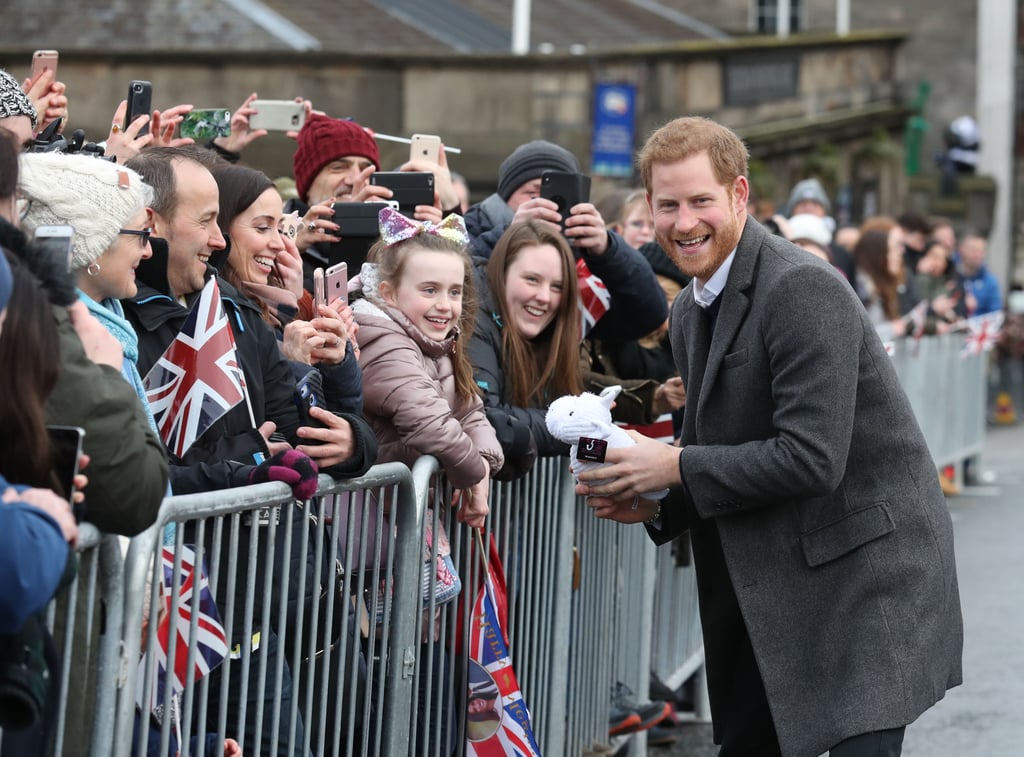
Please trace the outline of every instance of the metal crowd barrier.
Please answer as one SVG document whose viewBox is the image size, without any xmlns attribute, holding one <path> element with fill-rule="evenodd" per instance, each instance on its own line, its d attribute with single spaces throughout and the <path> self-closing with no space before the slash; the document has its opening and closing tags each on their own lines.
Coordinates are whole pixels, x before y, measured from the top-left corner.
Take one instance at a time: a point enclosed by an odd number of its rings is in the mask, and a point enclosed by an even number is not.
<svg viewBox="0 0 1024 757">
<path fill-rule="evenodd" d="M 50 672 L 56 683 L 56 721 L 51 725 L 47 753 L 57 755 L 109 754 L 111 749 L 120 641 L 119 619 L 123 614 L 124 583 L 117 536 L 102 534 L 90 524 L 82 524 L 79 533 L 77 573 L 71 582 L 45 610 L 46 624 L 53 637 L 60 662 L 59 670 Z M 0 747 L 4 733 L 0 730 Z"/>
<path fill-rule="evenodd" d="M 207 737 L 229 735 L 243 743 L 244 754 L 465 755 L 468 661 L 457 639 L 470 639 L 470 612 L 483 578 L 474 531 L 455 522 L 450 487 L 429 456 L 410 469 L 400 464 L 377 465 L 359 480 L 336 481 L 321 475 L 316 497 L 297 504 L 284 484 L 267 484 L 166 499 L 156 524 L 132 540 L 123 562 L 117 538 L 82 528 L 78 579 L 48 610 L 48 619 L 61 655 L 59 710 L 50 755 L 167 754 L 172 741 L 179 741 L 182 755 L 201 753 Z M 492 482 L 484 545 L 493 535 L 507 576 L 509 650 L 542 753 L 574 755 L 607 740 L 611 687 L 619 680 L 645 700 L 650 670 L 674 689 L 703 668 L 703 651 L 694 579 L 686 540 L 656 550 L 643 529 L 597 520 L 574 491 L 565 458 L 546 458 L 518 482 Z M 952 335 L 899 342 L 893 360 L 938 466 L 978 456 L 985 427 L 985 357 L 959 358 L 962 339 Z M 182 587 L 192 554 L 184 545 L 194 545 L 194 562 L 204 565 L 225 631 L 228 659 L 197 680 L 205 664 L 195 658 L 208 629 L 200 612 L 183 615 L 184 588 L 203 589 L 195 572 L 190 587 Z M 463 588 L 457 600 L 440 604 L 435 601 L 433 554 L 423 551 L 427 526 L 446 527 Z M 182 642 L 168 643 L 167 667 L 180 673 L 185 691 L 174 699 L 169 675 L 159 683 L 156 662 L 161 606 L 180 630 Z M 142 716 L 136 699 L 160 690 L 163 717 Z M 163 549 L 164 526 L 175 524 L 174 543 Z M 698 716 L 708 715 L 698 687 Z M 164 600 L 165 567 L 172 586 Z M 645 742 L 634 738 L 633 753 Z"/>
<path fill-rule="evenodd" d="M 157 524 L 133 540 L 125 561 L 126 591 L 122 663 L 113 755 L 145 754 L 149 745 L 166 755 L 173 736 L 183 755 L 201 753 L 208 736 L 236 738 L 246 754 L 400 754 L 407 739 L 401 715 L 411 708 L 411 681 L 404 660 L 391 652 L 414 647 L 409 624 L 400 620 L 414 616 L 422 552 L 415 538 L 422 520 L 408 468 L 398 464 L 378 465 L 360 479 L 339 482 L 322 475 L 316 498 L 300 504 L 284 484 L 267 484 L 166 499 Z M 209 631 L 194 592 L 191 614 L 178 621 L 183 642 L 167 642 L 167 670 L 178 670 L 185 687 L 174 715 L 171 676 L 157 686 L 158 610 L 164 600 L 171 619 L 180 617 L 188 570 L 181 567 L 193 557 L 183 545 L 194 544 L 194 565 L 204 564 L 226 636 L 227 658 L 198 682 L 200 626 Z M 161 691 L 162 719 L 139 715 L 136 690 L 140 683 L 142 692 Z M 158 538 L 167 522 L 176 524 L 175 543 L 164 550 Z M 160 600 L 165 570 L 172 576 L 170 598 Z M 198 573 L 192 572 L 192 591 L 201 585 Z M 147 665 L 138 664 L 143 648 Z"/>
<path fill-rule="evenodd" d="M 924 434 L 937 468 L 979 457 L 983 446 L 986 423 L 988 354 L 961 357 L 960 352 L 964 342 L 963 334 L 946 334 L 915 339 L 906 338 L 896 342 L 896 350 L 892 357 L 894 366 Z"/>
</svg>

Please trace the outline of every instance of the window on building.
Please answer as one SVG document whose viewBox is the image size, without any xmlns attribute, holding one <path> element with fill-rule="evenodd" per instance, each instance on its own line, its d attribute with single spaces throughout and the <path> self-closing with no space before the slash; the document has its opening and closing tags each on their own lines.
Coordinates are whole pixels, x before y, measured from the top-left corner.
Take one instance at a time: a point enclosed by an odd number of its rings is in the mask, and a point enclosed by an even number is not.
<svg viewBox="0 0 1024 757">
<path fill-rule="evenodd" d="M 778 0 L 754 0 L 754 28 L 758 33 L 767 34 L 773 34 L 777 32 Z M 803 2 L 799 0 L 789 0 L 790 10 L 790 32 L 800 31 Z"/>
</svg>

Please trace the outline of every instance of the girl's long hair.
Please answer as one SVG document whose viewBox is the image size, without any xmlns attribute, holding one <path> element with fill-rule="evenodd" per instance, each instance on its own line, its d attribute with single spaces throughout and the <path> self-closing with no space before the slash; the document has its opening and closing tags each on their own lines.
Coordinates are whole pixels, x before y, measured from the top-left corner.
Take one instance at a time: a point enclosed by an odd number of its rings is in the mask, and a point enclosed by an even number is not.
<svg viewBox="0 0 1024 757">
<path fill-rule="evenodd" d="M 578 307 L 578 284 L 574 256 L 563 234 L 535 221 L 513 223 L 499 240 L 487 264 L 486 273 L 497 313 L 502 323 L 502 347 L 508 399 L 512 405 L 519 407 L 544 407 L 553 398 L 567 394 L 578 394 L 584 390 L 580 362 L 580 337 L 581 319 Z M 558 251 L 562 260 L 562 297 L 555 317 L 545 330 L 532 340 L 525 339 L 513 325 L 506 302 L 506 280 L 508 269 L 524 248 L 549 244 Z"/>
<path fill-rule="evenodd" d="M 455 342 L 452 358 L 456 395 L 467 401 L 481 392 L 473 377 L 473 369 L 467 353 L 467 348 L 475 321 L 477 303 L 473 285 L 471 260 L 465 247 L 450 239 L 431 233 L 421 233 L 388 246 L 379 239 L 368 253 L 367 262 L 377 263 L 380 282 L 388 282 L 395 287 L 400 280 L 409 257 L 418 250 L 451 253 L 462 261 L 464 270 L 463 283 L 462 309 L 458 324 L 459 334 Z"/>
<path fill-rule="evenodd" d="M 36 278 L 16 256 L 0 251 L 5 254 L 13 274 L 13 287 L 0 337 L 0 430 L 0 473 L 10 482 L 61 491 L 52 469 L 51 448 L 47 431 L 44 404 L 57 382 L 60 366 L 60 350 L 57 329 L 48 295 Z"/>
<path fill-rule="evenodd" d="M 883 311 L 887 319 L 894 320 L 900 317 L 899 296 L 898 288 L 900 283 L 888 267 L 888 243 L 889 231 L 874 229 L 862 233 L 853 251 L 855 263 L 870 279 L 878 292 Z"/>
</svg>

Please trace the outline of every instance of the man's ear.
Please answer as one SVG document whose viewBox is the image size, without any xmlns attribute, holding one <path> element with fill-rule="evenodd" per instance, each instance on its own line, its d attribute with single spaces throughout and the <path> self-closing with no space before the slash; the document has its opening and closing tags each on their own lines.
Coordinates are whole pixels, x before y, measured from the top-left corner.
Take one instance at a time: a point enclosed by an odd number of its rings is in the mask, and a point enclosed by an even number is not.
<svg viewBox="0 0 1024 757">
<path fill-rule="evenodd" d="M 160 214 L 156 212 L 151 208 L 146 208 L 147 218 L 147 224 L 152 230 L 152 235 L 166 239 L 167 235 L 168 225 L 166 219 Z"/>
<path fill-rule="evenodd" d="M 749 183 L 746 177 L 741 175 L 736 178 L 733 183 L 733 193 L 734 209 L 737 213 L 742 210 L 745 211 L 749 197 Z"/>
</svg>

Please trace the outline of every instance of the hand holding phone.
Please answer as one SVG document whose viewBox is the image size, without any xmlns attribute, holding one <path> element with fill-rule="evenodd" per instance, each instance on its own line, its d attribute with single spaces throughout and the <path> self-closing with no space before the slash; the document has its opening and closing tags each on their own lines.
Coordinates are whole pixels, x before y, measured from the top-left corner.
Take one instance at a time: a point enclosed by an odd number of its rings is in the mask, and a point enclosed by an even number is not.
<svg viewBox="0 0 1024 757">
<path fill-rule="evenodd" d="M 333 303 L 340 298 L 346 305 L 348 302 L 348 267 L 346 261 L 342 261 L 326 269 L 325 275 L 325 298 L 328 304 Z"/>
<path fill-rule="evenodd" d="M 435 199 L 434 185 L 435 181 L 434 174 L 430 172 L 417 172 L 399 171 L 391 172 L 377 171 L 370 175 L 370 184 L 384 186 L 392 190 L 392 200 L 398 203 L 399 211 L 408 217 L 413 217 L 416 205 L 434 205 Z"/>
<path fill-rule="evenodd" d="M 195 109 L 183 115 L 179 127 L 179 136 L 183 138 L 191 138 L 198 141 L 206 141 L 229 136 L 231 132 L 231 110 L 224 108 L 210 108 L 208 109 Z"/>
<path fill-rule="evenodd" d="M 53 81 L 56 81 L 57 69 L 59 54 L 57 50 L 36 50 L 33 54 L 30 75 L 30 80 L 35 82 L 40 74 L 45 70 L 51 70 L 53 77 Z"/>
<path fill-rule="evenodd" d="M 320 307 L 327 305 L 325 290 L 325 273 L 323 268 L 318 267 L 314 269 L 313 277 L 314 289 L 313 295 L 314 307 L 314 317 L 318 317 L 319 313 Z"/>
<path fill-rule="evenodd" d="M 565 222 L 571 214 L 571 209 L 578 204 L 589 202 L 590 188 L 591 181 L 589 176 L 579 173 L 556 171 L 544 171 L 541 177 L 540 197 L 553 201 L 558 207 L 558 211 L 561 216 L 561 227 L 564 234 L 565 228 Z"/>
<path fill-rule="evenodd" d="M 441 141 L 439 135 L 413 134 L 411 138 L 409 160 L 412 161 L 428 161 L 435 164 L 439 163 L 441 147 Z"/>
<path fill-rule="evenodd" d="M 80 427 L 52 425 L 47 427 L 51 445 L 52 469 L 56 478 L 59 488 L 56 492 L 72 503 L 75 491 L 75 478 L 78 474 L 80 461 L 82 454 L 85 431 Z M 76 519 L 80 519 L 81 515 L 80 508 L 73 505 L 73 509 Z"/>
<path fill-rule="evenodd" d="M 141 80 L 132 80 L 129 85 L 125 121 L 121 128 L 126 129 L 134 120 L 143 115 L 149 116 L 151 112 L 152 90 L 152 82 Z M 145 133 L 149 128 L 149 118 L 138 131 L 140 135 Z"/>
<path fill-rule="evenodd" d="M 72 269 L 74 228 L 69 225 L 40 225 L 34 230 L 33 241 L 35 245 L 50 254 L 59 256 L 64 262 L 68 271 Z"/>
<path fill-rule="evenodd" d="M 302 101 L 290 100 L 264 100 L 258 99 L 251 102 L 250 106 L 255 112 L 249 118 L 249 128 L 253 130 L 264 129 L 270 131 L 299 131 L 304 124 L 306 114 L 305 105 Z"/>
</svg>

